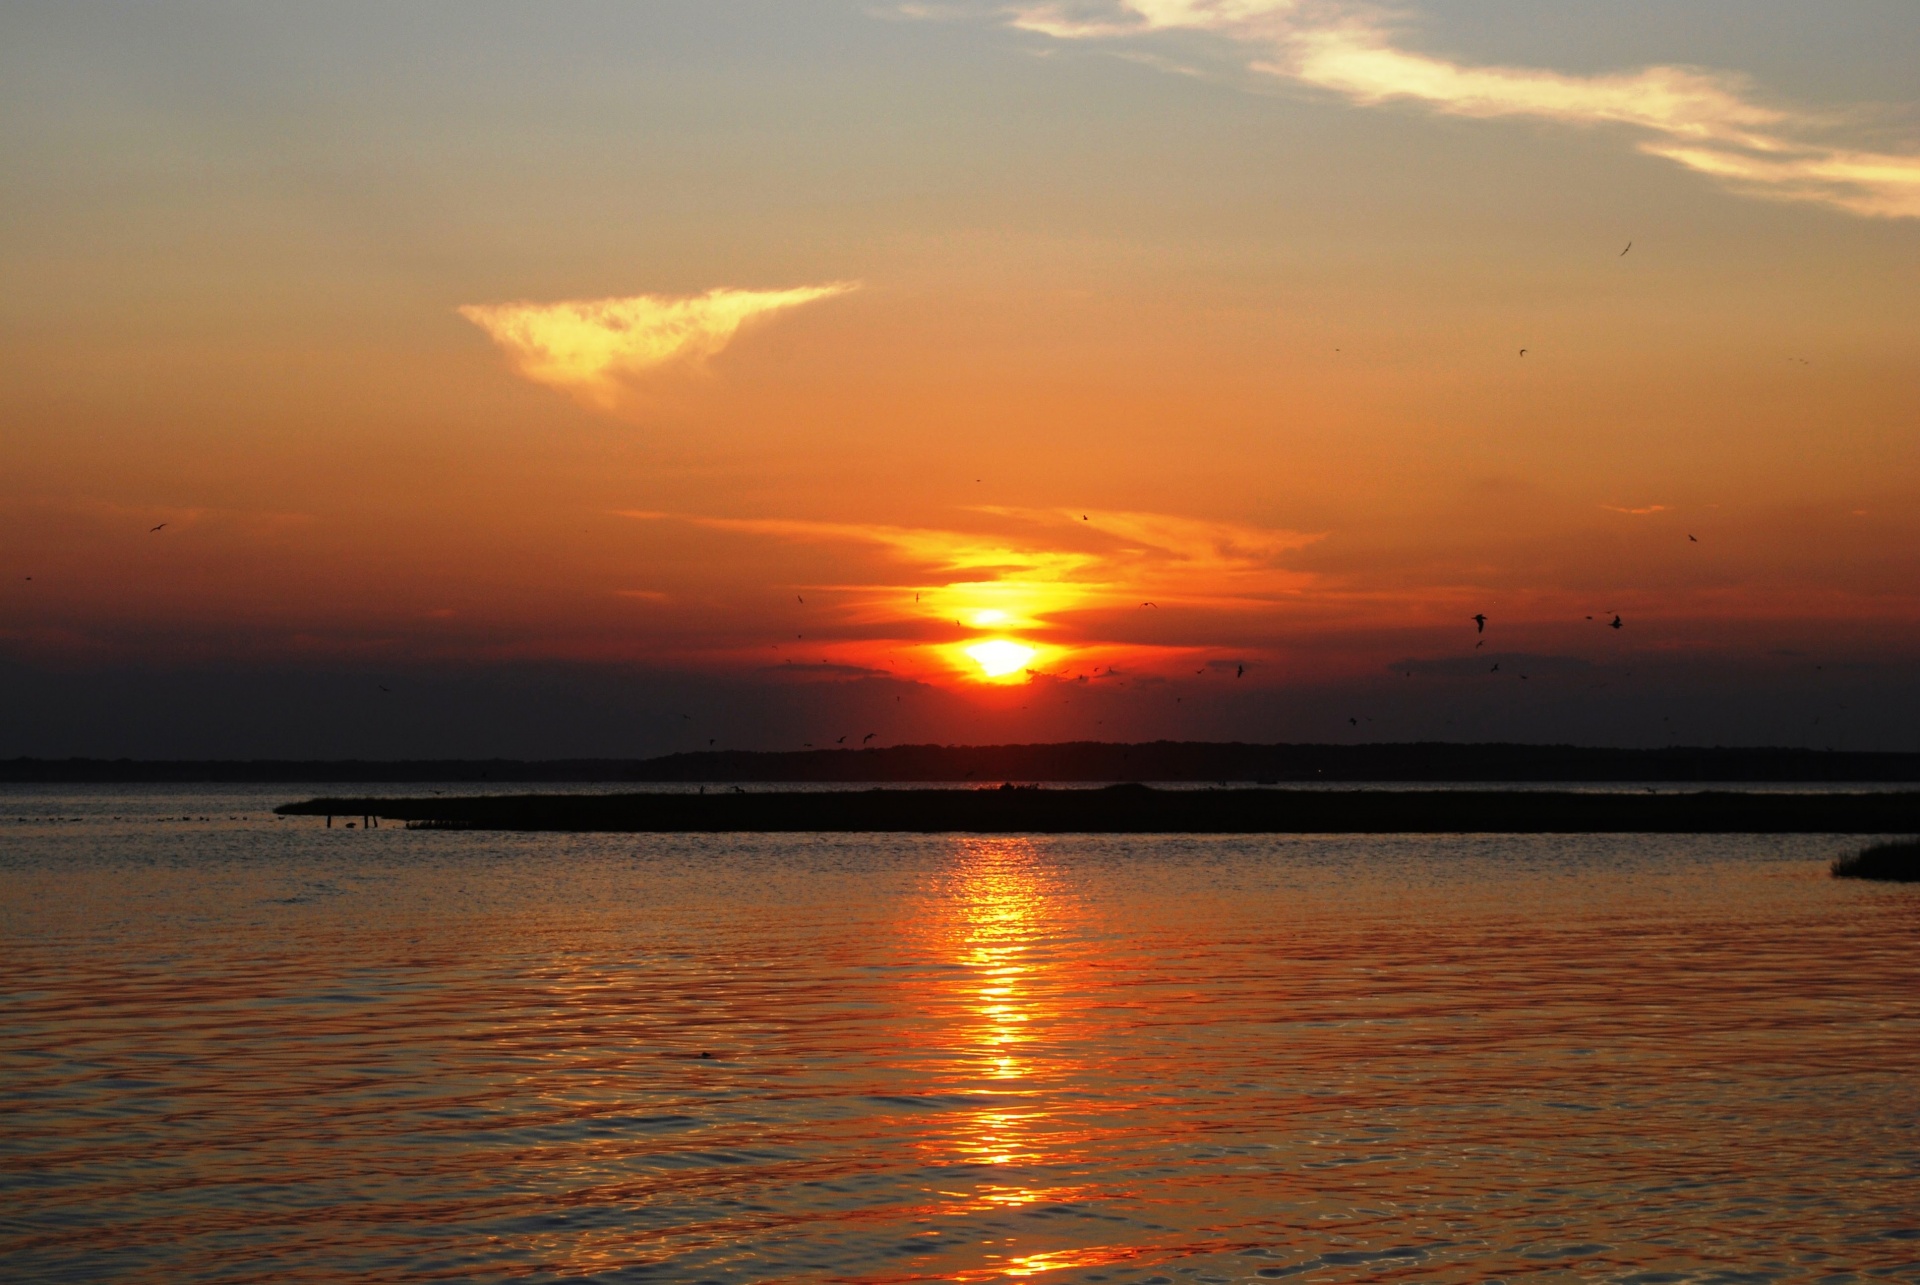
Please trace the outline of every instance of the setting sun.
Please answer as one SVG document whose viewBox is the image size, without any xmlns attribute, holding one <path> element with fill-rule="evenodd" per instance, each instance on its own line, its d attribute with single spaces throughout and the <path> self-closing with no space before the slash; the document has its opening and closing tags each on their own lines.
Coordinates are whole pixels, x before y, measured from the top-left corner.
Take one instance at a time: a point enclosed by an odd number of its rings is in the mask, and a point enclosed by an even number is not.
<svg viewBox="0 0 1920 1285">
<path fill-rule="evenodd" d="M 965 649 L 965 654 L 974 660 L 987 678 L 1001 678 L 1020 672 L 1037 654 L 1036 649 L 1006 639 L 996 639 L 983 642 Z"/>
</svg>

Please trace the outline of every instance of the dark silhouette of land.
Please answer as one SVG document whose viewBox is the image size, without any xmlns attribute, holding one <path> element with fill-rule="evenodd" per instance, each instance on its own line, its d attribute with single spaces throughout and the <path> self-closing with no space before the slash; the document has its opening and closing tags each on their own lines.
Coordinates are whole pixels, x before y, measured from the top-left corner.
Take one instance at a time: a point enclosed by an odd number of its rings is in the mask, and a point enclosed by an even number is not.
<svg viewBox="0 0 1920 1285">
<path fill-rule="evenodd" d="M 1697 748 L 1621 749 L 1496 743 L 1264 744 L 1161 741 L 1136 744 L 1084 742 L 985 746 L 910 745 L 783 752 L 699 751 L 648 759 L 327 760 L 149 761 L 88 759 L 0 761 L 0 781 L 66 783 L 209 782 L 250 783 L 556 782 L 1126 782 L 1674 782 L 1920 782 L 1920 754 L 1823 751 L 1781 748 Z"/>
<path fill-rule="evenodd" d="M 1920 838 L 1873 845 L 1858 852 L 1835 859 L 1830 872 L 1837 878 L 1854 878 L 1892 882 L 1920 882 Z"/>
<path fill-rule="evenodd" d="M 280 806 L 281 815 L 395 819 L 430 828 L 505 830 L 642 832 L 1272 833 L 1816 833 L 1887 834 L 1920 831 L 1920 792 L 1788 793 L 1737 792 L 1210 789 L 1158 790 L 1135 783 L 1088 790 L 1003 786 L 996 788 L 696 793 L 672 792 L 413 798 L 321 798 Z"/>
</svg>

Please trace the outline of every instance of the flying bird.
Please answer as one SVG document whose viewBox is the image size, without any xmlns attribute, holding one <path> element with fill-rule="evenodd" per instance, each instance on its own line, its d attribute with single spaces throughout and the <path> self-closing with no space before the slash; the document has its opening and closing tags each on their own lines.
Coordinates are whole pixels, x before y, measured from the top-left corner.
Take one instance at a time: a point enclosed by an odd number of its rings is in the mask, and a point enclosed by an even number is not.
<svg viewBox="0 0 1920 1285">
<path fill-rule="evenodd" d="M 1690 534 L 1689 533 L 1688 538 L 1690 542 L 1698 542 L 1697 536 Z"/>
<path fill-rule="evenodd" d="M 1083 522 L 1091 520 L 1087 515 L 1083 514 Z"/>
<path fill-rule="evenodd" d="M 156 533 L 165 528 L 168 524 L 167 522 L 163 522 L 149 529 L 149 533 Z"/>
<path fill-rule="evenodd" d="M 1354 717 L 1349 717 L 1349 724 L 1357 727 L 1358 719 Z"/>
<path fill-rule="evenodd" d="M 845 734 L 836 739 L 836 744 L 843 744 L 846 739 Z"/>
<path fill-rule="evenodd" d="M 877 734 L 873 733 L 867 733 L 862 739 L 863 746 L 867 742 L 875 738 Z"/>
<path fill-rule="evenodd" d="M 804 597 L 796 594 L 796 601 L 800 603 L 804 604 Z"/>
<path fill-rule="evenodd" d="M 1519 356 L 1524 357 L 1530 351 L 1526 348 L 1519 349 Z"/>
<path fill-rule="evenodd" d="M 1630 240 L 1625 248 L 1620 253 L 1620 257 L 1624 257 L 1631 249 L 1634 243 Z"/>
<path fill-rule="evenodd" d="M 1483 613 L 1474 615 L 1471 619 L 1475 622 L 1477 627 L 1476 632 L 1483 633 L 1488 618 Z"/>
<path fill-rule="evenodd" d="M 386 692 L 390 693 L 390 689 L 382 685 L 377 685 L 379 690 L 382 692 Z"/>
<path fill-rule="evenodd" d="M 1500 668 L 1500 664 L 1496 661 L 1489 672 L 1498 672 Z"/>
<path fill-rule="evenodd" d="M 1245 670 L 1244 665 L 1236 665 L 1236 679 L 1243 677 Z"/>
<path fill-rule="evenodd" d="M 1621 615 L 1615 614 L 1611 622 L 1609 622 L 1608 627 L 1619 631 L 1623 626 Z"/>
<path fill-rule="evenodd" d="M 1140 605 L 1144 608 L 1157 608 L 1157 604 L 1153 602 L 1144 602 Z"/>
</svg>

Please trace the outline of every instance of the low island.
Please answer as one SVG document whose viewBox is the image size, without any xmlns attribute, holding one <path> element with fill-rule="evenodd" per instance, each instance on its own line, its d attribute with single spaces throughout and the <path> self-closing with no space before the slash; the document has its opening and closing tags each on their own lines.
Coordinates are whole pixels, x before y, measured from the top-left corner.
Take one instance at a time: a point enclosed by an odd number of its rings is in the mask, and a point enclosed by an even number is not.
<svg viewBox="0 0 1920 1285">
<path fill-rule="evenodd" d="M 1920 833 L 1920 792 L 1564 791 L 1408 789 L 1326 790 L 1271 788 L 1157 789 L 1136 783 L 1084 789 L 1046 789 L 1006 784 L 983 788 L 747 791 L 729 786 L 708 792 L 560 793 L 448 797 L 323 797 L 280 806 L 280 815 L 391 820 L 422 828 L 594 832 L 1313 833 L 1808 833 L 1892 835 Z"/>
<path fill-rule="evenodd" d="M 1920 838 L 1876 844 L 1854 853 L 1836 859 L 1830 867 L 1834 877 L 1905 883 L 1920 882 Z"/>
</svg>

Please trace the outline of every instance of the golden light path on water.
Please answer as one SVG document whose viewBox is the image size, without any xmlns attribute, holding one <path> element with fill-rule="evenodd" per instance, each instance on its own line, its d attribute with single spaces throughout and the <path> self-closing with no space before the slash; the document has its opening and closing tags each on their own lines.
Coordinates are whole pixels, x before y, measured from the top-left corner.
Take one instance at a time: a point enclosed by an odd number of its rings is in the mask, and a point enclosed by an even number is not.
<svg viewBox="0 0 1920 1285">
<path fill-rule="evenodd" d="M 960 839 L 953 876 L 956 918 L 950 929 L 955 956 L 965 964 L 966 990 L 956 1044 L 971 1060 L 981 1106 L 971 1114 L 957 1152 L 964 1162 L 1005 1168 L 1055 1166 L 1072 1159 L 1073 1138 L 1047 1104 L 1050 1092 L 1073 1075 L 1074 1067 L 1051 1064 L 1044 1050 L 1049 1025 L 1059 1020 L 1056 979 L 1047 974 L 1060 966 L 1040 947 L 1057 936 L 1072 912 L 1035 844 L 1022 836 Z M 954 1274 L 960 1280 L 1020 1279 L 1127 1258 L 1126 1248 L 1094 1247 L 1084 1249 L 986 1253 L 983 1266 Z M 990 1208 L 1013 1209 L 1044 1203 L 1071 1203 L 1095 1194 L 1082 1183 L 1039 1185 L 988 1180 L 970 1201 Z"/>
<path fill-rule="evenodd" d="M 13 1279 L 163 1282 L 551 1281 L 1168 1283 L 1517 1280 L 1810 1285 L 1915 1277 L 1920 1043 L 1920 898 L 1825 878 L 1832 838 L 1729 836 L 1076 837 L 495 835 L 335 828 L 260 819 L 280 791 L 152 790 L 9 797 L 1 860 L 0 1255 Z"/>
</svg>

